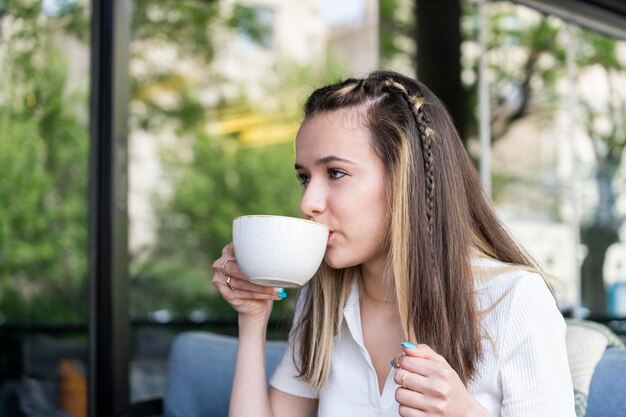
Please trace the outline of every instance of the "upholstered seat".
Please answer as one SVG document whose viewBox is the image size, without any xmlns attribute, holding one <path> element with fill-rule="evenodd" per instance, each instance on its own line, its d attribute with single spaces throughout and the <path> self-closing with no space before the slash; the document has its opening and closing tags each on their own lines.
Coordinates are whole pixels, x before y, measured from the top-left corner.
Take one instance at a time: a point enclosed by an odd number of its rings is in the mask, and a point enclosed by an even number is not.
<svg viewBox="0 0 626 417">
<path fill-rule="evenodd" d="M 176 338 L 171 351 L 168 368 L 167 385 L 163 403 L 165 416 L 172 417 L 228 416 L 228 411 L 238 342 L 236 338 L 204 332 L 185 332 Z M 266 346 L 266 370 L 268 379 L 282 357 L 286 347 L 286 341 L 267 341 Z"/>
<path fill-rule="evenodd" d="M 166 391 L 163 401 L 154 399 L 151 403 L 135 404 L 124 417 L 144 417 L 162 414 L 167 417 L 227 417 L 236 357 L 237 339 L 233 337 L 218 335 L 206 332 L 185 332 L 177 336 L 171 350 L 169 359 Z M 584 396 L 586 407 L 576 410 L 586 417 L 626 417 L 626 349 L 615 347 L 620 342 L 615 339 L 608 340 L 607 348 L 600 352 L 593 364 L 586 372 L 592 377 L 573 375 L 574 379 L 585 381 L 588 386 L 588 396 Z M 287 345 L 285 341 L 269 341 L 266 346 L 267 368 L 267 379 L 271 375 L 284 353 Z M 579 343 L 573 344 L 571 336 L 568 341 L 570 352 L 570 362 L 578 357 L 589 357 Z M 593 329 L 599 329 L 595 323 L 579 322 L 568 322 L 568 327 L 583 326 Z M 573 372 L 580 372 L 578 363 L 571 363 Z M 569 328 L 568 337 L 572 334 Z"/>
</svg>

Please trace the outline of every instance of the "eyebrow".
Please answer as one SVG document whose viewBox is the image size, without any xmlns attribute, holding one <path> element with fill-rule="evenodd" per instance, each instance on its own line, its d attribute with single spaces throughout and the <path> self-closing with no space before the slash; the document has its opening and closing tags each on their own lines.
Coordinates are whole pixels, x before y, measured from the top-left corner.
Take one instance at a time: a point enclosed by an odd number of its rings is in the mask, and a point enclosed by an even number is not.
<svg viewBox="0 0 626 417">
<path fill-rule="evenodd" d="M 334 155 L 330 155 L 319 159 L 315 161 L 315 165 L 323 165 L 328 164 L 332 162 L 342 162 L 350 164 L 355 164 L 354 162 Z M 304 169 L 304 166 L 297 163 L 295 163 L 294 166 L 295 169 Z"/>
</svg>

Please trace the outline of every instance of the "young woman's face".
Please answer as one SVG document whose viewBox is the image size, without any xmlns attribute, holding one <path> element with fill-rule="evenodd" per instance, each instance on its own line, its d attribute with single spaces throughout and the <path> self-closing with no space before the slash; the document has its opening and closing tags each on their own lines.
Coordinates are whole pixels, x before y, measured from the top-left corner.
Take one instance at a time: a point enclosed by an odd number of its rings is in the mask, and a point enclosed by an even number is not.
<svg viewBox="0 0 626 417">
<path fill-rule="evenodd" d="M 305 191 L 301 203 L 301 210 L 306 218 L 326 225 L 331 231 L 324 260 L 331 268 L 343 268 L 367 263 L 384 261 L 383 239 L 387 225 L 387 210 L 384 169 L 381 161 L 375 154 L 369 142 L 369 134 L 361 124 L 358 116 L 352 111 L 342 110 L 313 116 L 305 120 L 298 133 L 296 141 L 296 170 Z"/>
</svg>

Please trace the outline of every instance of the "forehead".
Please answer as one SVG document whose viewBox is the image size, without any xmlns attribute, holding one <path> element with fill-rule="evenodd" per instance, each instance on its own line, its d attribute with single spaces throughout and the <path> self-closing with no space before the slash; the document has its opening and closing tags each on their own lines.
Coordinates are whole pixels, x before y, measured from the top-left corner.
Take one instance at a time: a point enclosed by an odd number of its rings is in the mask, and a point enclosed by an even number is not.
<svg viewBox="0 0 626 417">
<path fill-rule="evenodd" d="M 362 112 L 352 109 L 347 109 L 317 114 L 306 119 L 303 123 L 298 132 L 296 140 L 296 156 L 298 160 L 305 158 L 319 158 L 328 155 L 334 155 L 357 160 L 363 159 L 368 160 L 375 156 L 371 144 L 371 135 L 365 124 Z"/>
</svg>

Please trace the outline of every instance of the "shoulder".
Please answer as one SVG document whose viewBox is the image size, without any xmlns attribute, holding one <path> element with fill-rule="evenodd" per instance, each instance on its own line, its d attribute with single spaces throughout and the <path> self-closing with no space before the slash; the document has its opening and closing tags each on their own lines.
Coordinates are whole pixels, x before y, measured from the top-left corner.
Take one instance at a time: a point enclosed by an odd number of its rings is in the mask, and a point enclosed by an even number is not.
<svg viewBox="0 0 626 417">
<path fill-rule="evenodd" d="M 521 337 L 530 336 L 542 328 L 555 336 L 565 332 L 564 321 L 558 307 L 555 299 L 547 283 L 540 274 L 521 267 L 514 266 L 495 260 L 486 260 L 481 263 L 475 274 L 475 292 L 477 309 L 481 318 L 482 330 L 487 333 L 500 347 L 505 339 L 510 339 L 512 334 Z"/>
<path fill-rule="evenodd" d="M 524 267 L 507 264 L 498 260 L 482 258 L 473 262 L 477 307 L 479 311 L 498 308 L 502 312 L 507 311 L 514 305 L 527 302 L 531 305 L 545 305 L 549 307 L 556 307 L 556 302 L 544 278 L 538 273 Z"/>
<path fill-rule="evenodd" d="M 476 274 L 476 294 L 480 304 L 481 330 L 487 333 L 484 344 L 485 356 L 479 372 L 493 377 L 499 386 L 502 401 L 502 415 L 555 416 L 573 415 L 573 392 L 565 342 L 565 323 L 548 285 L 540 274 L 521 267 L 517 267 L 493 260 L 486 260 L 480 265 L 483 269 Z"/>
</svg>

